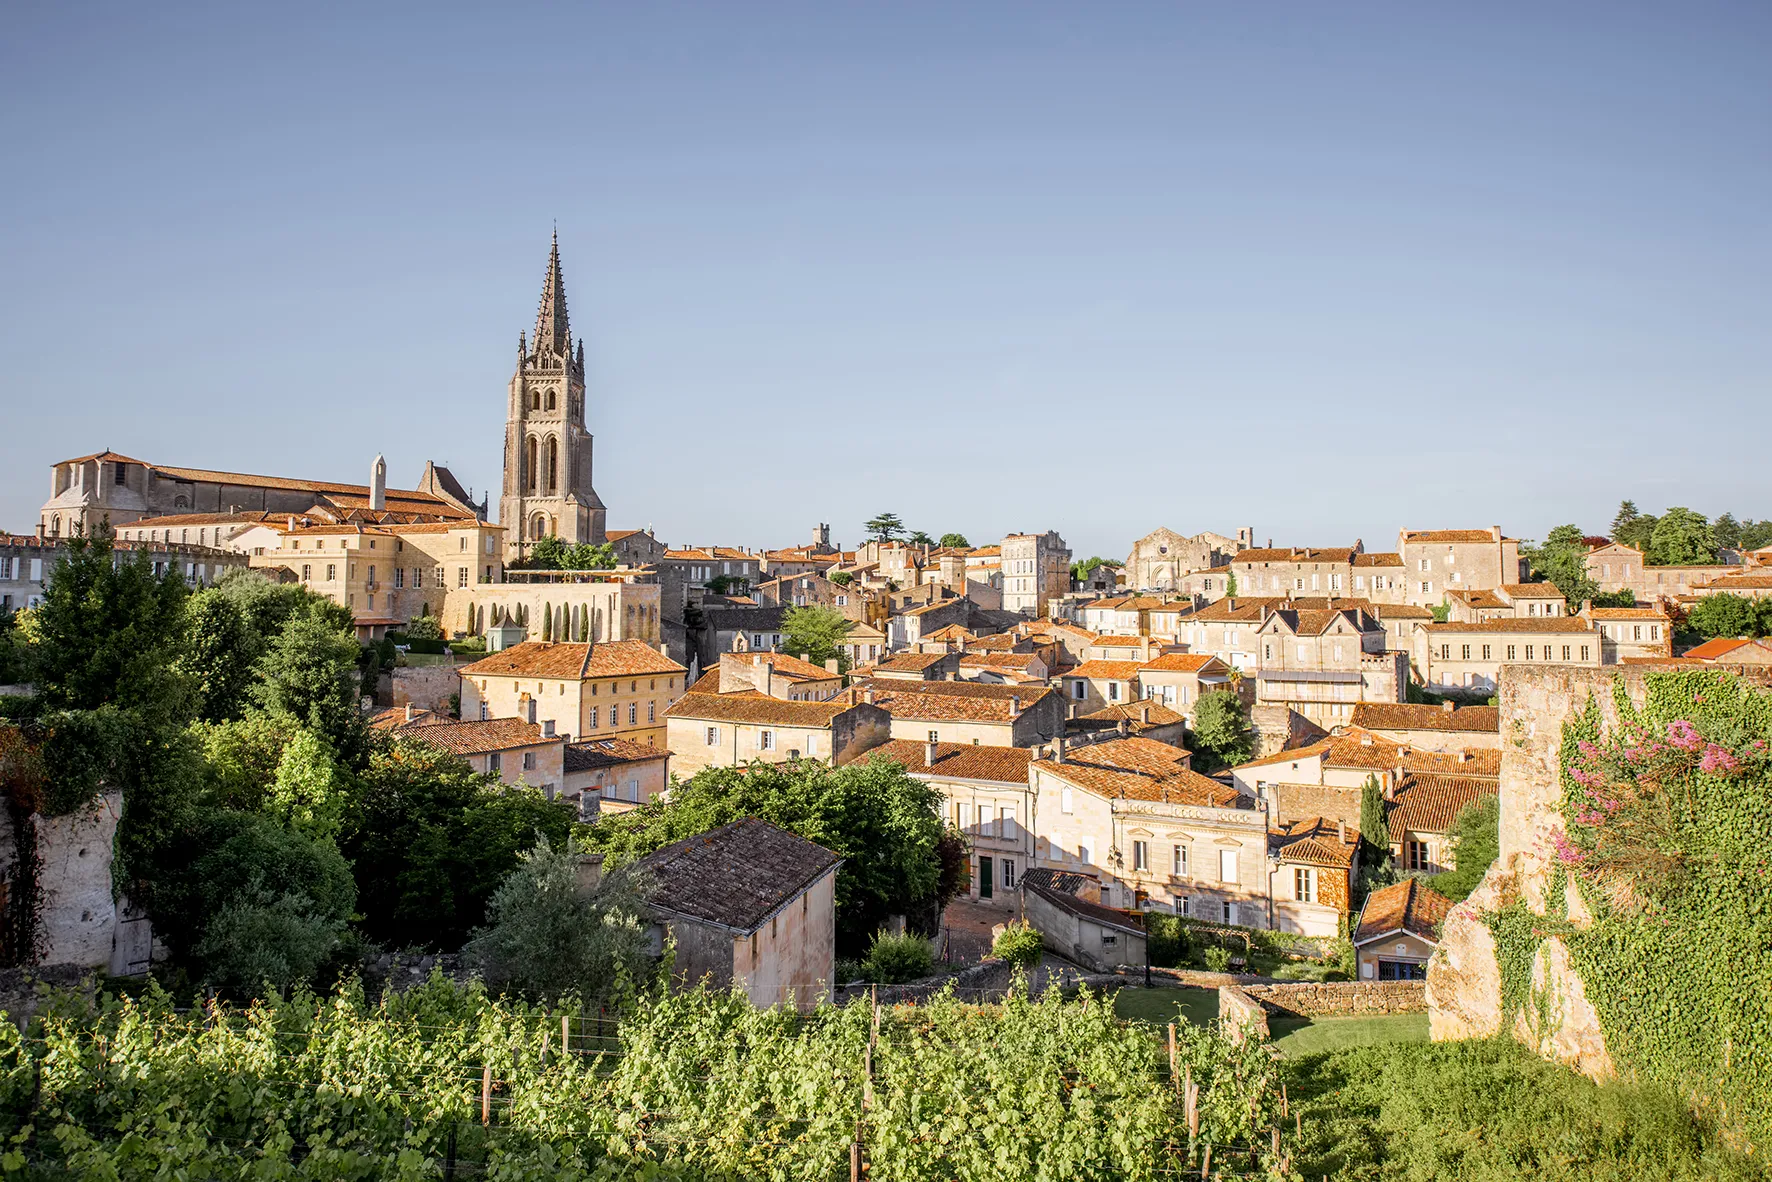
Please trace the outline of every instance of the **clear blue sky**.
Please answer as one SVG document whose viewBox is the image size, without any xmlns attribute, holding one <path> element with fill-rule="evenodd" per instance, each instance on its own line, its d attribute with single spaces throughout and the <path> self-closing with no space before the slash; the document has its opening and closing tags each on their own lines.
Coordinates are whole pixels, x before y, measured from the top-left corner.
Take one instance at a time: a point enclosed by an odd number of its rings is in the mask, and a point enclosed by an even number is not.
<svg viewBox="0 0 1772 1182">
<path fill-rule="evenodd" d="M 1060 529 L 1077 552 L 1117 554 L 1153 526 L 1227 532 L 1245 523 L 1279 543 L 1391 545 L 1397 527 L 1501 526 L 1530 538 L 1567 519 L 1601 531 L 1618 500 L 1772 516 L 1763 454 L 1772 358 L 1772 4 L 775 4 L 692 5 L 13 4 L 0 43 L 0 528 L 33 527 L 53 460 L 107 447 L 166 463 L 362 481 L 379 450 L 403 487 L 434 457 L 478 490 L 498 483 L 504 402 L 518 331 L 532 325 L 551 223 L 558 219 L 574 328 L 588 343 L 597 485 L 615 526 L 653 525 L 669 543 L 786 544 L 828 520 L 845 543 L 880 509 L 934 533 Z"/>
</svg>

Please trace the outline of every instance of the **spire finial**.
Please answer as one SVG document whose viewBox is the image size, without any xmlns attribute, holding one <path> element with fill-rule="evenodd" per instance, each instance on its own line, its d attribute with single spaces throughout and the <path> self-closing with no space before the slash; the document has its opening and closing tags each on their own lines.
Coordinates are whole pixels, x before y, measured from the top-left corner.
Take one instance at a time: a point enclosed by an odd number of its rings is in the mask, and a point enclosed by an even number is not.
<svg viewBox="0 0 1772 1182">
<path fill-rule="evenodd" d="M 570 354 L 571 340 L 562 270 L 559 258 L 556 227 L 552 238 L 533 345 L 539 355 L 544 349 L 558 357 L 565 358 Z"/>
</svg>

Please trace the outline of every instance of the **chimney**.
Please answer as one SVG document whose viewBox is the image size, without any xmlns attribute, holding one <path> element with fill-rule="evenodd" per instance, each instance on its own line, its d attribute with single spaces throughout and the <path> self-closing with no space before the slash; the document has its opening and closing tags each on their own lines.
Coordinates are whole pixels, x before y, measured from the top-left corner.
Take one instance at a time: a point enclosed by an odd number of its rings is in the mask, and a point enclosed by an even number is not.
<svg viewBox="0 0 1772 1182">
<path fill-rule="evenodd" d="M 863 701 L 867 704 L 874 705 L 875 697 L 875 691 L 870 687 L 863 690 Z"/>
<path fill-rule="evenodd" d="M 1128 732 L 1128 720 L 1124 717 L 1117 719 L 1116 727 L 1116 731 L 1119 736 L 1124 737 Z"/>
<path fill-rule="evenodd" d="M 1019 695 L 1012 695 L 1009 699 L 1009 717 L 1012 719 L 1019 717 L 1021 710 L 1021 699 Z"/>
<path fill-rule="evenodd" d="M 1054 753 L 1054 762 L 1060 764 L 1064 764 L 1066 756 L 1066 739 L 1062 730 L 1058 735 L 1055 740 L 1053 749 Z"/>
<path fill-rule="evenodd" d="M 378 454 L 373 461 L 371 474 L 369 506 L 372 511 L 382 511 L 385 507 L 386 477 L 386 464 L 384 456 Z"/>
<path fill-rule="evenodd" d="M 772 661 L 762 661 L 758 672 L 760 676 L 760 684 L 757 685 L 757 689 L 766 696 L 772 696 L 773 666 Z"/>
<path fill-rule="evenodd" d="M 587 895 L 595 891 L 601 882 L 604 855 L 600 853 L 581 853 L 576 868 L 576 887 L 580 895 Z"/>
<path fill-rule="evenodd" d="M 297 520 L 294 515 L 290 515 L 287 520 L 287 529 L 292 532 L 297 528 Z"/>
<path fill-rule="evenodd" d="M 936 741 L 930 740 L 925 743 L 924 756 L 925 766 L 928 768 L 933 768 L 937 762 L 938 756 L 938 745 Z"/>
<path fill-rule="evenodd" d="M 549 719 L 542 722 L 542 729 L 543 737 L 548 738 L 555 738 L 555 720 Z"/>
<path fill-rule="evenodd" d="M 1147 704 L 1141 707 L 1140 714 L 1140 723 L 1149 725 L 1151 719 L 1151 713 L 1150 706 Z"/>
<path fill-rule="evenodd" d="M 1451 714 L 1456 708 L 1456 703 L 1451 700 L 1447 700 L 1441 703 L 1441 708 L 1444 713 Z"/>
<path fill-rule="evenodd" d="M 1338 820 L 1337 825 L 1338 841 L 1342 844 L 1346 844 L 1346 826 L 1344 821 Z"/>
<path fill-rule="evenodd" d="M 1462 764 L 1468 762 L 1470 757 L 1468 750 L 1461 749 L 1457 754 L 1456 758 L 1458 763 Z"/>
<path fill-rule="evenodd" d="M 834 657 L 825 660 L 823 664 L 826 671 L 835 674 L 840 674 L 840 664 L 838 659 Z"/>
<path fill-rule="evenodd" d="M 405 706 L 404 715 L 404 721 L 411 722 L 414 714 L 413 707 L 410 702 Z"/>
</svg>

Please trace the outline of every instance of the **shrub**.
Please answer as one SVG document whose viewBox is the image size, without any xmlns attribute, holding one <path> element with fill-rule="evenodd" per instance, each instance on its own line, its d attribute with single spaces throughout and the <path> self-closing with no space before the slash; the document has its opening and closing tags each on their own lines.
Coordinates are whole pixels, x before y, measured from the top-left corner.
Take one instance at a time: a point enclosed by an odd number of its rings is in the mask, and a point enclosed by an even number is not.
<svg viewBox="0 0 1772 1182">
<path fill-rule="evenodd" d="M 933 962 L 930 945 L 926 939 L 909 933 L 894 935 L 883 930 L 875 935 L 867 957 L 863 964 L 869 979 L 880 983 L 895 984 L 919 979 L 930 974 Z"/>
<path fill-rule="evenodd" d="M 1011 922 L 996 938 L 993 944 L 993 954 L 1004 960 L 1013 968 L 1027 969 L 1038 963 L 1043 952 L 1043 942 L 1040 932 L 1025 922 Z"/>
<path fill-rule="evenodd" d="M 1180 967 L 1187 962 L 1190 951 L 1190 941 L 1186 927 L 1178 917 L 1158 912 L 1146 912 L 1145 917 L 1147 936 L 1147 951 L 1150 964 L 1160 967 Z"/>
<path fill-rule="evenodd" d="M 1221 973 L 1229 971 L 1231 957 L 1229 951 L 1221 946 L 1213 945 L 1207 947 L 1204 951 L 1204 959 L 1207 966 L 1211 971 Z"/>
<path fill-rule="evenodd" d="M 408 641 L 414 640 L 425 641 L 439 641 L 443 639 L 443 630 L 437 618 L 424 614 L 412 619 L 405 629 L 405 635 Z"/>
</svg>

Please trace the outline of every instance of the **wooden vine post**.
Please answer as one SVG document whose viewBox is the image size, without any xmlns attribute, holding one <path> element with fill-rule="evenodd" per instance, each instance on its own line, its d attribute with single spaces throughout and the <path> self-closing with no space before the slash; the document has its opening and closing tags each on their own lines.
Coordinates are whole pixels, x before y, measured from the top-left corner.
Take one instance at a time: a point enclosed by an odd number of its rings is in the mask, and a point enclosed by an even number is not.
<svg viewBox="0 0 1772 1182">
<path fill-rule="evenodd" d="M 491 1065 L 488 1061 L 483 1067 L 481 1090 L 481 1113 L 483 1126 L 489 1126 L 491 1114 L 491 1093 L 492 1071 Z"/>
</svg>

